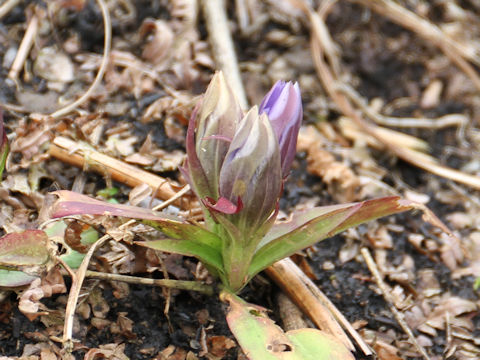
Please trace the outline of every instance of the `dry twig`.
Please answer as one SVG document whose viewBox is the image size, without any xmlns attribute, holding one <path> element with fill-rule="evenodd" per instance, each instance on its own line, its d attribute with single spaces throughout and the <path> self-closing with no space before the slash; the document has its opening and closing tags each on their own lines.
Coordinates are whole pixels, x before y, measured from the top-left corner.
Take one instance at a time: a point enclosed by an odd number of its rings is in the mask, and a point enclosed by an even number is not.
<svg viewBox="0 0 480 360">
<path fill-rule="evenodd" d="M 168 279 L 160 279 L 144 278 L 135 276 L 131 276 L 119 274 L 113 274 L 87 270 L 86 273 L 86 277 L 110 281 L 117 281 L 135 284 L 147 285 L 171 288 L 182 290 L 196 291 L 210 296 L 214 295 L 214 290 L 212 286 L 203 284 L 197 281 L 174 280 Z"/>
<path fill-rule="evenodd" d="M 24 65 L 26 59 L 34 42 L 35 38 L 38 28 L 39 24 L 39 20 L 38 16 L 34 13 L 30 19 L 28 23 L 27 28 L 18 50 L 15 58 L 11 66 L 10 70 L 8 74 L 8 78 L 14 81 L 16 81 L 20 72 Z"/>
<path fill-rule="evenodd" d="M 306 328 L 309 327 L 303 318 L 303 313 L 295 303 L 283 292 L 279 292 L 276 297 L 278 308 L 279 317 L 281 318 L 284 330 L 287 331 Z"/>
<path fill-rule="evenodd" d="M 390 294 L 390 291 L 384 282 L 382 277 L 368 249 L 362 247 L 361 252 L 370 271 L 374 277 L 377 285 L 381 291 L 384 298 L 398 323 L 407 335 L 414 346 L 424 359 L 429 360 L 431 359 L 423 347 L 418 343 L 412 331 L 403 318 L 403 314 L 398 311 Z"/>
<path fill-rule="evenodd" d="M 203 11 L 213 52 L 218 68 L 224 72 L 227 82 L 232 88 L 242 108 L 246 109 L 248 105 L 239 70 L 238 63 L 228 25 L 228 21 L 224 5 L 224 1 L 220 0 L 201 0 Z"/>
<path fill-rule="evenodd" d="M 120 182 L 128 185 L 134 187 L 145 183 L 151 187 L 157 198 L 164 200 L 168 199 L 174 196 L 178 192 L 173 188 L 180 186 L 171 181 L 145 171 L 134 166 L 96 151 L 89 147 L 73 141 L 64 137 L 56 137 L 50 147 L 49 151 L 51 155 L 69 164 L 85 169 L 91 169 Z M 189 207 L 185 204 L 182 204 L 183 207 Z"/>
<path fill-rule="evenodd" d="M 9 13 L 13 8 L 19 4 L 21 0 L 6 0 L 0 7 L 0 19 L 1 19 Z"/>
</svg>

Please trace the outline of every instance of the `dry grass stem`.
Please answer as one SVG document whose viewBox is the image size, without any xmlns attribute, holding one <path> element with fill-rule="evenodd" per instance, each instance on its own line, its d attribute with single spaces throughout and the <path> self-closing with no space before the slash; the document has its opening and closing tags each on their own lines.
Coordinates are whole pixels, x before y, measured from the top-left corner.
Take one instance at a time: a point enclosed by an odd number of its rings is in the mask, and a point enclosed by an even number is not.
<svg viewBox="0 0 480 360">
<path fill-rule="evenodd" d="M 73 331 L 74 317 L 78 300 L 83 282 L 90 262 L 90 260 L 96 250 L 111 239 L 110 235 L 104 235 L 91 246 L 85 256 L 80 266 L 77 270 L 74 277 L 72 275 L 72 284 L 69 293 L 65 313 L 65 318 L 62 342 L 64 350 L 68 353 L 72 352 L 74 347 L 72 335 Z M 123 228 L 135 223 L 135 220 L 131 220 L 120 226 Z"/>
<path fill-rule="evenodd" d="M 430 358 L 423 347 L 418 343 L 412 331 L 405 321 L 402 313 L 400 313 L 394 305 L 394 302 L 390 294 L 390 289 L 388 289 L 368 249 L 362 247 L 361 252 L 367 266 L 374 277 L 375 281 L 377 285 L 381 291 L 384 298 L 398 323 L 409 338 L 409 339 L 416 349 L 422 356 L 425 360 L 430 360 Z"/>
<path fill-rule="evenodd" d="M 372 109 L 354 88 L 347 84 L 342 83 L 337 85 L 337 88 L 350 98 L 353 103 L 361 109 L 363 113 L 378 124 L 381 125 L 393 127 L 408 128 L 416 128 L 439 129 L 450 127 L 461 127 L 466 125 L 469 120 L 464 114 L 449 114 L 433 119 L 421 118 L 399 117 L 386 116 L 379 113 Z"/>
<path fill-rule="evenodd" d="M 14 60 L 9 71 L 8 76 L 9 79 L 16 81 L 24 65 L 26 59 L 34 42 L 36 34 L 38 30 L 39 22 L 38 16 L 35 14 L 33 14 L 28 23 L 27 28 Z"/>
<path fill-rule="evenodd" d="M 0 19 L 1 19 L 9 13 L 13 8 L 19 4 L 21 0 L 6 0 L 0 7 Z"/>
<path fill-rule="evenodd" d="M 207 27 L 213 54 L 217 64 L 218 69 L 223 71 L 227 82 L 231 87 L 243 109 L 247 108 L 248 104 L 241 78 L 238 63 L 229 29 L 227 16 L 223 0 L 202 0 L 201 3 Z"/>
<path fill-rule="evenodd" d="M 106 273 L 88 270 L 86 273 L 86 277 L 91 278 L 110 281 L 117 281 L 135 284 L 155 286 L 184 290 L 200 292 L 210 296 L 214 295 L 214 290 L 212 286 L 206 285 L 196 281 L 173 280 L 169 279 L 155 279 L 124 275 L 118 274 Z"/>
<path fill-rule="evenodd" d="M 63 116 L 75 110 L 79 106 L 89 99 L 93 93 L 96 88 L 103 78 L 105 72 L 109 61 L 109 56 L 111 48 L 111 39 L 112 35 L 110 15 L 109 14 L 108 8 L 104 0 L 96 0 L 100 8 L 103 19 L 104 25 L 104 50 L 101 64 L 96 76 L 93 82 L 86 92 L 82 96 L 72 103 L 56 111 L 50 115 L 51 117 L 58 118 Z"/>
</svg>

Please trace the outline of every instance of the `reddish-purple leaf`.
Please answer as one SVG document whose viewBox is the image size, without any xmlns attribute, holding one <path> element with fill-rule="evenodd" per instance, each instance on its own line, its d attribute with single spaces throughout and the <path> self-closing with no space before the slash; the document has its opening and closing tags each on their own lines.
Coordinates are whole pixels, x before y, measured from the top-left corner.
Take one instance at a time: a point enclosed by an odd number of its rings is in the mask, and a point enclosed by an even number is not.
<svg viewBox="0 0 480 360">
<path fill-rule="evenodd" d="M 396 197 L 386 197 L 352 204 L 336 205 L 327 209 L 317 208 L 293 217 L 291 221 L 271 229 L 271 234 L 266 235 L 266 241 L 262 241 L 254 257 L 249 270 L 249 278 L 250 278 L 276 261 L 291 255 L 300 250 L 312 245 L 317 242 L 332 236 L 347 229 L 378 218 L 410 210 L 419 209 L 424 212 L 424 219 L 446 232 L 451 234 L 447 227 L 427 208 L 420 204 Z M 278 237 L 273 238 L 276 234 Z"/>
<path fill-rule="evenodd" d="M 10 233 L 0 238 L 0 265 L 16 267 L 25 266 L 33 266 L 46 264 L 49 258 L 49 254 L 47 246 L 48 238 L 44 231 L 40 230 L 27 230 L 20 233 Z"/>
<path fill-rule="evenodd" d="M 54 192 L 60 198 L 52 205 L 51 214 L 52 218 L 56 218 L 73 215 L 83 215 L 87 214 L 94 215 L 104 215 L 117 216 L 129 218 L 142 219 L 147 224 L 161 231 L 169 237 L 176 239 L 191 240 L 207 246 L 220 247 L 221 241 L 218 236 L 199 226 L 188 223 L 177 217 L 153 211 L 148 209 L 119 204 L 113 204 L 98 200 L 84 195 L 69 191 L 62 190 Z"/>
<path fill-rule="evenodd" d="M 52 205 L 51 214 L 52 218 L 58 218 L 67 216 L 84 214 L 97 215 L 107 215 L 132 218 L 159 221 L 163 220 L 181 222 L 180 218 L 166 214 L 160 213 L 147 209 L 138 207 L 119 204 L 113 204 L 98 200 L 91 197 L 70 191 L 64 190 L 52 192 L 60 198 Z"/>
</svg>

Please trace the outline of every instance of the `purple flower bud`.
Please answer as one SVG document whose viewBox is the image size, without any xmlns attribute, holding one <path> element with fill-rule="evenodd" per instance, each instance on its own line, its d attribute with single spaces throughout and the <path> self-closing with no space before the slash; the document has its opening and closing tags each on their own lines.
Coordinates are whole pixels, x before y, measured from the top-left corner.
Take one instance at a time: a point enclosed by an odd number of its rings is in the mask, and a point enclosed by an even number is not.
<svg viewBox="0 0 480 360">
<path fill-rule="evenodd" d="M 277 137 L 279 143 L 281 159 L 282 175 L 284 178 L 288 175 L 292 163 L 296 153 L 297 138 L 301 123 L 303 114 L 300 89 L 298 83 L 278 81 L 264 98 L 260 106 L 260 114 L 265 113 L 267 114 Z"/>
</svg>

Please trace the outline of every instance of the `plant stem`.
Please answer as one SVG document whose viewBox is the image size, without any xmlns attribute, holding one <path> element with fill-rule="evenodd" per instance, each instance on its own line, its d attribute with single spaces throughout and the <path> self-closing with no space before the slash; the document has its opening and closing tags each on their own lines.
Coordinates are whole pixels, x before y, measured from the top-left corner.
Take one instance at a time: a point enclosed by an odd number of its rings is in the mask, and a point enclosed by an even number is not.
<svg viewBox="0 0 480 360">
<path fill-rule="evenodd" d="M 119 274 L 114 274 L 92 271 L 88 270 L 86 273 L 86 277 L 99 279 L 113 281 L 120 281 L 128 283 L 137 284 L 160 286 L 169 288 L 173 288 L 181 290 L 187 290 L 200 292 L 207 295 L 213 295 L 215 291 L 213 286 L 200 283 L 196 281 L 189 281 L 165 279 L 154 279 L 123 275 Z"/>
<path fill-rule="evenodd" d="M 232 292 L 236 293 L 244 287 L 248 280 L 248 271 L 255 249 L 251 249 L 251 246 L 245 246 L 243 242 L 233 240 L 228 248 L 224 249 L 224 260 L 225 272 L 228 279 L 229 286 Z"/>
</svg>

